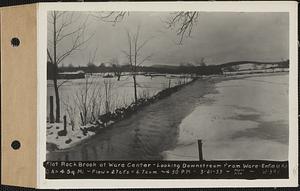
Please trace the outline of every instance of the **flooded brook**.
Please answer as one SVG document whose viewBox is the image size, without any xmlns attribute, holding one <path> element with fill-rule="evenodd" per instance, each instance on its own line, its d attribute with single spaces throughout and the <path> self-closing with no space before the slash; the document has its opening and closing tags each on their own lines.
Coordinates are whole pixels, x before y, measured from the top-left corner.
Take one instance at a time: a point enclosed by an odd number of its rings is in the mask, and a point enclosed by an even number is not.
<svg viewBox="0 0 300 191">
<path fill-rule="evenodd" d="M 69 149 L 47 153 L 47 160 L 59 161 L 62 160 L 86 161 L 109 160 L 162 160 L 163 158 L 161 154 L 164 151 L 172 148 L 176 143 L 179 129 L 179 125 L 184 118 L 188 115 L 204 100 L 200 99 L 206 94 L 213 92 L 212 83 L 207 80 L 198 80 L 184 87 L 170 96 L 143 108 L 129 118 L 112 125 L 112 126 L 87 140 Z"/>
</svg>

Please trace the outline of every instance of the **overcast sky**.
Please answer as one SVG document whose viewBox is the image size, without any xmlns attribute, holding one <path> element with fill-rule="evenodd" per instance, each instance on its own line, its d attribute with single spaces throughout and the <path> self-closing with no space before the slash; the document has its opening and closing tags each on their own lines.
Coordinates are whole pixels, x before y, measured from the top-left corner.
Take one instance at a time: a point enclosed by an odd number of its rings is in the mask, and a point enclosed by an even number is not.
<svg viewBox="0 0 300 191">
<path fill-rule="evenodd" d="M 179 39 L 175 30 L 167 29 L 164 22 L 170 15 L 170 13 L 148 12 L 130 12 L 123 20 L 115 25 L 89 16 L 88 21 L 87 30 L 84 36 L 86 39 L 92 34 L 94 34 L 92 38 L 81 51 L 77 51 L 73 54 L 65 59 L 63 63 L 66 66 L 71 63 L 75 66 L 87 64 L 94 51 L 98 47 L 95 59 L 96 66 L 103 62 L 107 62 L 113 58 L 117 58 L 121 64 L 126 63 L 126 59 L 122 51 L 126 49 L 128 45 L 126 29 L 133 33 L 139 24 L 141 27 L 141 32 L 140 36 L 141 40 L 151 39 L 143 50 L 143 56 L 153 54 L 152 58 L 144 65 L 160 64 L 177 65 L 183 62 L 194 62 L 204 57 L 207 64 L 221 64 L 226 62 L 243 60 L 264 61 L 278 61 L 282 59 L 288 59 L 289 52 L 288 48 L 289 30 L 289 26 L 288 13 L 241 13 L 201 12 L 197 23 L 193 28 L 192 34 L 190 38 L 185 38 L 182 45 L 178 45 Z M 59 54 L 63 53 L 63 49 L 68 48 L 71 44 L 72 40 L 69 38 L 59 44 Z M 87 13 L 80 13 L 82 16 L 74 22 L 74 27 L 82 21 L 86 17 Z M 51 41 L 51 36 L 52 25 L 48 24 L 48 37 Z"/>
</svg>

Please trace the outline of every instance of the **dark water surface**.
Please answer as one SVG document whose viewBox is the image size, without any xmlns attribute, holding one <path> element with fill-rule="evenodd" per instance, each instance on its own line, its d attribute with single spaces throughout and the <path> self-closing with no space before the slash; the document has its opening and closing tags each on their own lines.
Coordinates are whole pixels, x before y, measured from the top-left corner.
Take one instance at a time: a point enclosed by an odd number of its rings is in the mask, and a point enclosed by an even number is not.
<svg viewBox="0 0 300 191">
<path fill-rule="evenodd" d="M 175 145 L 179 130 L 178 126 L 184 118 L 192 112 L 194 108 L 198 106 L 203 100 L 200 98 L 213 90 L 212 83 L 207 80 L 198 80 L 184 87 L 170 96 L 145 107 L 129 118 L 119 122 L 113 125 L 104 131 L 77 145 L 69 149 L 47 153 L 47 160 L 53 160 L 57 161 L 62 160 L 86 161 L 95 160 L 93 161 L 102 160 L 161 160 L 163 159 L 160 153 L 171 148 Z"/>
</svg>

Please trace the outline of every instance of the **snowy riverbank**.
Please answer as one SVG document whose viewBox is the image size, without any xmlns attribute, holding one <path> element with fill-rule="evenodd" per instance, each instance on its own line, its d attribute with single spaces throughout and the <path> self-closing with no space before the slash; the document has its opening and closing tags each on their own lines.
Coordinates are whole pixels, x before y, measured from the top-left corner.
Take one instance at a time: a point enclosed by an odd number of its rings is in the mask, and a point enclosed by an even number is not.
<svg viewBox="0 0 300 191">
<path fill-rule="evenodd" d="M 174 149 L 163 152 L 165 160 L 198 160 L 198 149 L 197 140 L 202 138 L 203 144 L 203 154 L 205 160 L 248 159 L 287 160 L 288 154 L 288 73 L 282 74 L 256 76 L 250 77 L 240 76 L 235 79 L 233 78 L 216 83 L 216 87 L 217 93 L 207 95 L 203 98 L 208 100 L 199 106 L 188 116 L 181 122 L 179 129 L 179 134 L 177 143 Z"/>
<path fill-rule="evenodd" d="M 122 120 L 129 117 L 139 109 L 156 101 L 170 95 L 178 89 L 184 86 L 190 82 L 192 82 L 192 78 L 168 78 L 162 77 L 148 78 L 139 76 L 139 80 L 143 83 L 143 87 L 139 87 L 139 98 L 137 103 L 133 103 L 134 98 L 132 94 L 132 86 L 123 87 L 124 81 L 128 81 L 129 84 L 131 79 L 125 79 L 121 81 L 117 81 L 116 79 L 111 79 L 114 86 L 109 95 L 111 95 L 110 100 L 112 102 L 119 102 L 113 106 L 115 107 L 110 107 L 110 112 L 104 113 L 105 109 L 103 104 L 101 102 L 101 98 L 104 99 L 104 95 L 97 97 L 97 100 L 100 113 L 99 118 L 92 121 L 88 121 L 86 125 L 80 124 L 80 112 L 76 100 L 70 101 L 70 96 L 77 93 L 76 88 L 80 90 L 84 85 L 84 80 L 75 80 L 74 84 L 78 85 L 70 90 L 69 85 L 62 86 L 62 94 L 63 102 L 68 101 L 68 105 L 61 108 L 66 117 L 66 133 L 63 132 L 64 127 L 63 123 L 47 123 L 47 150 L 52 151 L 69 148 L 96 134 L 98 132 L 102 131 L 118 121 Z M 103 85 L 103 78 L 98 78 L 93 81 L 95 89 L 101 89 Z M 146 95 L 141 93 L 148 87 Z M 49 91 L 48 95 L 51 95 L 52 89 L 50 88 L 47 90 Z M 86 96 L 89 100 L 91 96 Z M 87 100 L 88 103 L 92 101 Z M 103 94 L 103 91 L 99 92 Z M 71 111 L 69 109 L 73 107 Z M 61 132 L 64 135 L 60 135 Z"/>
</svg>

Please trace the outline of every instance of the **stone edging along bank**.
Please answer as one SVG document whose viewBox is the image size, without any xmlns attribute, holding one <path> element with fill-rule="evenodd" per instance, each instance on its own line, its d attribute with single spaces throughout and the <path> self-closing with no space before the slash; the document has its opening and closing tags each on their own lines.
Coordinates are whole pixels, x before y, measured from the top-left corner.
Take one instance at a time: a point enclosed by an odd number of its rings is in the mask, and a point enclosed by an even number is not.
<svg viewBox="0 0 300 191">
<path fill-rule="evenodd" d="M 133 103 L 126 107 L 119 108 L 114 111 L 113 113 L 111 112 L 101 115 L 98 120 L 94 121 L 94 122 L 87 126 L 83 127 L 80 128 L 84 135 L 86 135 L 88 131 L 99 133 L 108 128 L 112 125 L 131 116 L 139 110 L 150 104 L 167 97 L 176 92 L 186 85 L 193 83 L 196 79 L 197 78 L 193 78 L 190 82 L 165 89 L 159 92 L 155 95 L 150 98 L 142 98 L 138 99 L 137 103 Z"/>
</svg>

